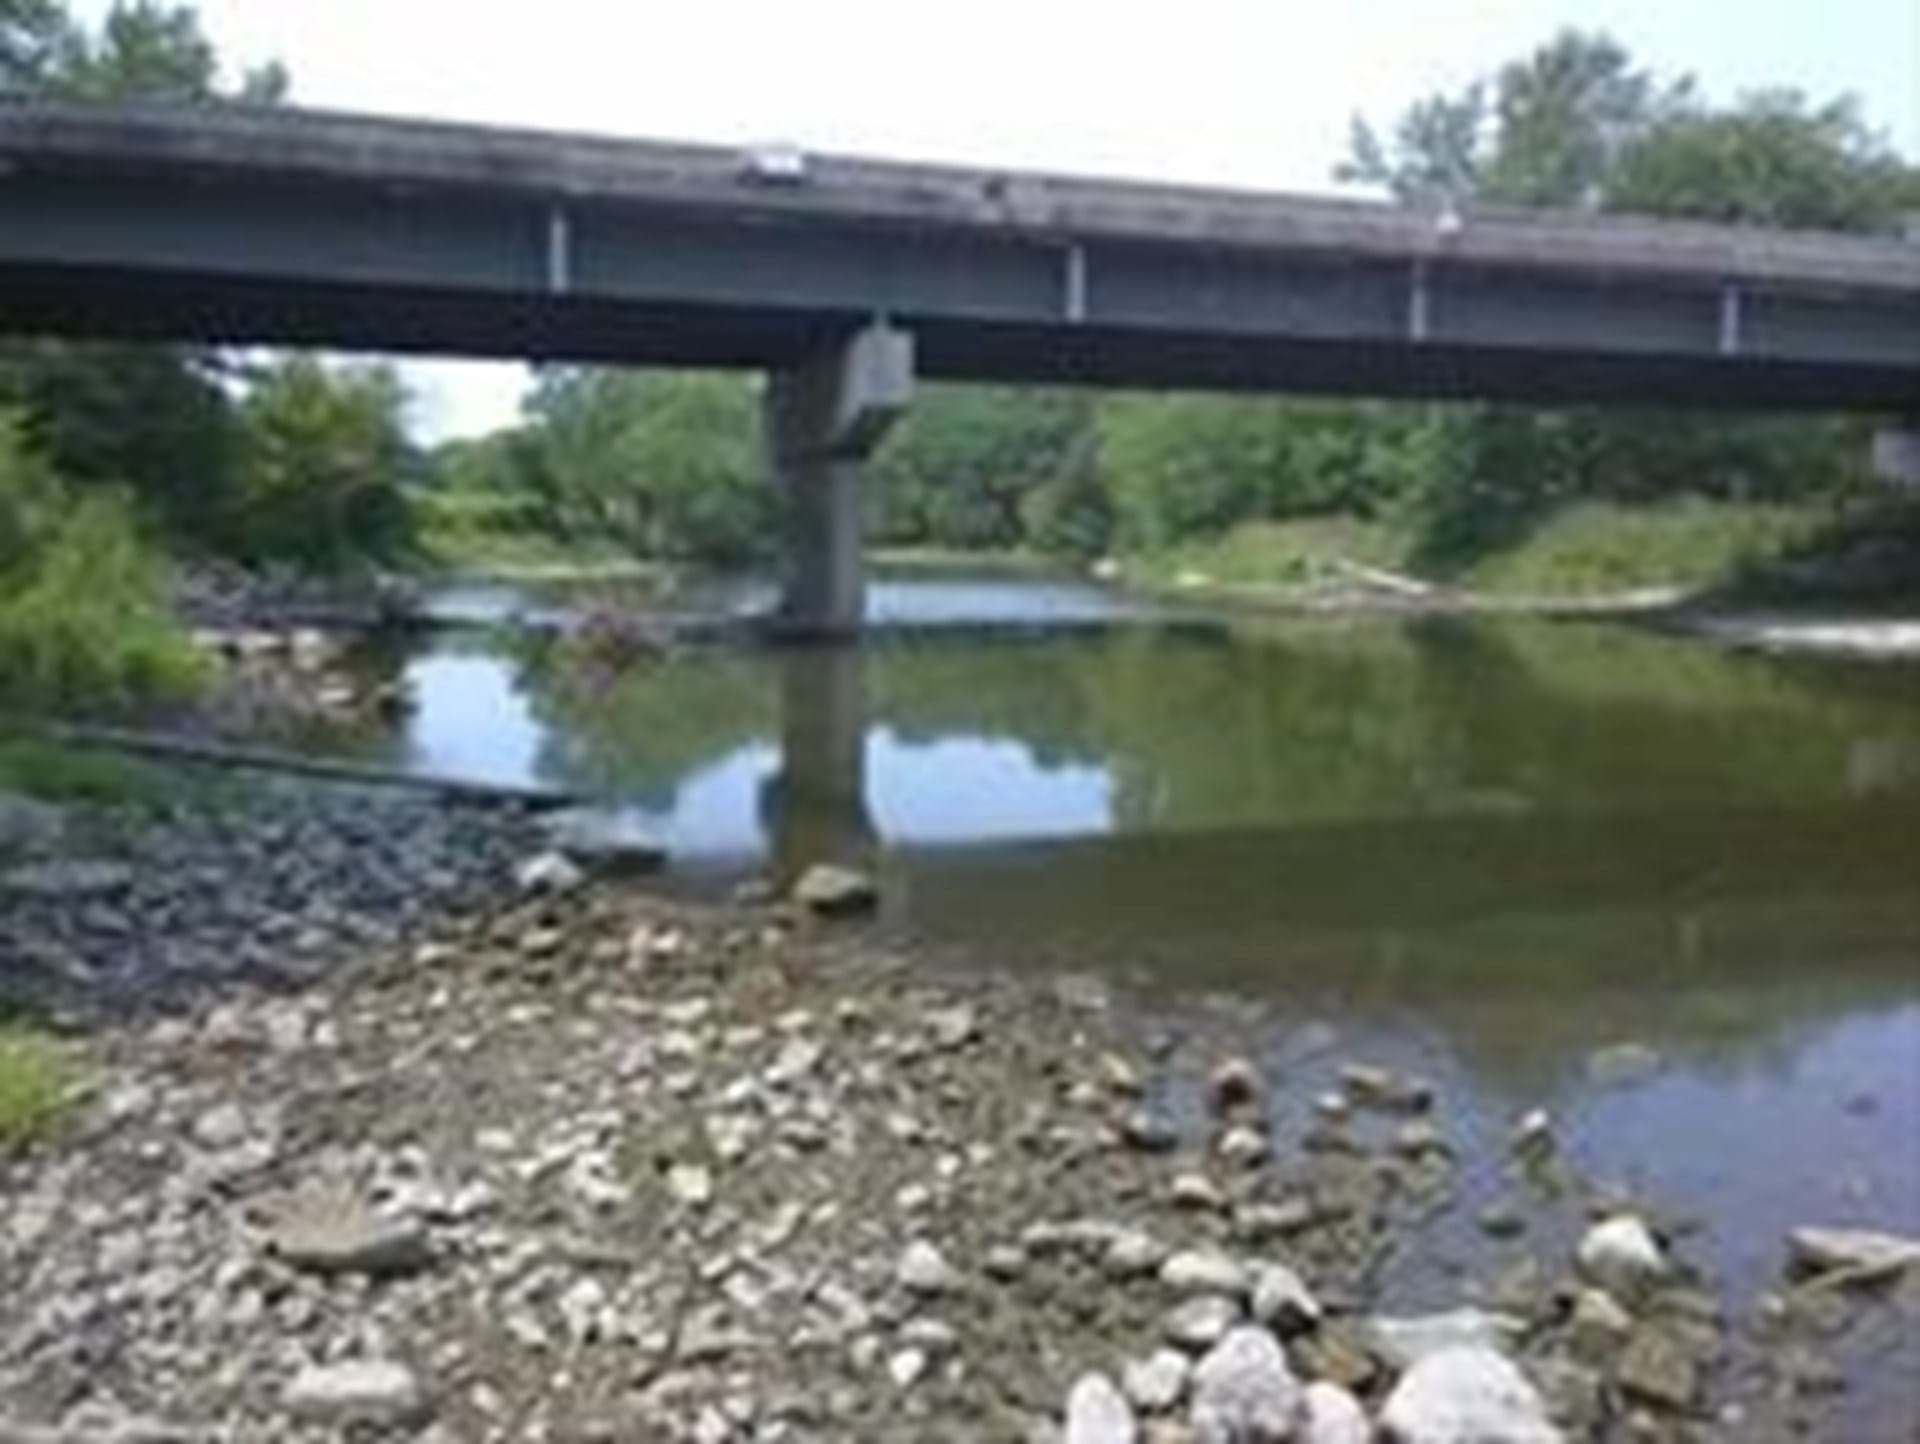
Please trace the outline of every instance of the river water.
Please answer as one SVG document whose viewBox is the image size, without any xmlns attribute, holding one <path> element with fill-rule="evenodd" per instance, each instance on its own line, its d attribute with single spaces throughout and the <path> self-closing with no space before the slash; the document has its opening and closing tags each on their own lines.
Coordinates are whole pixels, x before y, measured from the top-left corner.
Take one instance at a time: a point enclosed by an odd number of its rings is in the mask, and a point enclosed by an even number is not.
<svg viewBox="0 0 1920 1444">
<path fill-rule="evenodd" d="M 887 923 L 955 956 L 1105 972 L 1167 1010 L 1223 1008 L 1255 1023 L 1277 1074 L 1309 1081 L 1336 1056 L 1378 1058 L 1432 1077 L 1467 1130 L 1497 1138 L 1525 1108 L 1548 1107 L 1582 1166 L 1705 1222 L 1688 1255 L 1745 1300 L 1779 1277 L 1784 1232 L 1810 1222 L 1920 1231 L 1920 667 L 1762 658 L 1622 627 L 1555 622 L 1173 617 L 1075 581 L 925 576 L 881 581 L 870 603 L 879 626 L 862 649 L 698 648 L 623 672 L 559 668 L 538 645 L 450 630 L 386 664 L 404 671 L 418 708 L 372 750 L 420 771 L 584 789 L 640 819 L 672 850 L 677 884 L 706 890 L 828 858 L 858 862 L 882 876 Z M 475 587 L 444 601 L 481 621 L 556 600 Z M 1599 1076 L 1592 1054 L 1625 1041 L 1653 1050 L 1658 1064 L 1625 1081 Z M 1911 1384 L 1874 1389 L 1874 1430 L 1920 1406 Z M 751 586 L 698 597 L 709 608 L 748 609 L 765 599 Z M 1411 1285 L 1439 1307 L 1460 1301 L 1445 1270 Z M 1470 1227 L 1447 1245 L 1476 1262 Z"/>
</svg>

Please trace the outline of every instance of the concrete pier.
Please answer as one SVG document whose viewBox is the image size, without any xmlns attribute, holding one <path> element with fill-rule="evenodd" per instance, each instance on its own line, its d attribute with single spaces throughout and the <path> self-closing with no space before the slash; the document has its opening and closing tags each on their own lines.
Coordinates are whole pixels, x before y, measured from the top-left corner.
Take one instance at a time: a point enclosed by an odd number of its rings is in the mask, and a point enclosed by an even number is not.
<svg viewBox="0 0 1920 1444">
<path fill-rule="evenodd" d="M 1872 467 L 1876 477 L 1891 487 L 1910 492 L 1920 492 L 1920 416 L 1914 416 L 1877 431 L 1873 441 Z"/>
<path fill-rule="evenodd" d="M 766 391 L 766 433 L 775 483 L 781 488 L 787 514 L 786 572 L 780 615 L 781 628 L 793 636 L 848 637 L 860 631 L 864 615 L 864 579 L 862 563 L 864 463 L 911 399 L 914 369 L 913 337 L 878 320 L 800 366 L 770 374 Z"/>
</svg>

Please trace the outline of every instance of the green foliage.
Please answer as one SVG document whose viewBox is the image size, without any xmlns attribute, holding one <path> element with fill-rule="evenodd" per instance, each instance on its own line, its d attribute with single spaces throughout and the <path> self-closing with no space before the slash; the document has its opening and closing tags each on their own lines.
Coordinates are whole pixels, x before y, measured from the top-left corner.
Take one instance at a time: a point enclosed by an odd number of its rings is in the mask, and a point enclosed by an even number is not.
<svg viewBox="0 0 1920 1444">
<path fill-rule="evenodd" d="M 1770 91 L 1747 97 L 1735 109 L 1719 114 L 1686 109 L 1649 127 L 1626 148 L 1610 180 L 1609 206 L 1624 211 L 1789 228 L 1870 231 L 1894 228 L 1913 197 L 1901 161 L 1863 122 L 1854 103 L 1846 98 L 1817 108 L 1795 91 Z"/>
<path fill-rule="evenodd" d="M 204 786 L 190 788 L 178 770 L 109 750 L 72 747 L 31 735 L 11 735 L 0 731 L 0 790 L 49 802 L 156 809 L 178 800 L 186 790 L 201 800 L 210 795 Z"/>
<path fill-rule="evenodd" d="M 924 389 L 873 465 L 877 537 L 888 544 L 938 545 L 963 549 L 1010 548 L 1030 541 L 1029 516 L 1052 544 L 1064 550 L 1098 550 L 1103 541 L 1103 509 L 1087 495 L 1090 398 L 1083 393 L 1041 388 L 933 386 Z"/>
<path fill-rule="evenodd" d="M 291 561 L 316 570 L 336 572 L 404 560 L 413 552 L 412 523 L 402 485 L 414 464 L 403 426 L 405 395 L 395 372 L 385 365 L 328 366 L 309 356 L 295 356 L 257 374 L 240 410 L 244 431 L 244 472 L 233 531 L 238 551 L 251 562 Z"/>
<path fill-rule="evenodd" d="M 762 460 L 758 398 L 753 383 L 740 376 L 701 373 L 637 372 L 571 367 L 546 370 L 527 405 L 529 424 L 509 443 L 501 484 L 525 497 L 550 533 L 568 541 L 617 545 L 633 555 L 733 563 L 766 552 L 776 540 L 775 505 Z"/>
<path fill-rule="evenodd" d="M 0 1023 L 0 1153 L 17 1151 L 47 1136 L 59 1123 L 74 1100 L 74 1070 L 64 1049 L 47 1035 L 16 1024 Z"/>
<path fill-rule="evenodd" d="M 33 88 L 43 81 L 64 41 L 70 23 L 55 0 L 0 0 L 0 94 Z"/>
</svg>

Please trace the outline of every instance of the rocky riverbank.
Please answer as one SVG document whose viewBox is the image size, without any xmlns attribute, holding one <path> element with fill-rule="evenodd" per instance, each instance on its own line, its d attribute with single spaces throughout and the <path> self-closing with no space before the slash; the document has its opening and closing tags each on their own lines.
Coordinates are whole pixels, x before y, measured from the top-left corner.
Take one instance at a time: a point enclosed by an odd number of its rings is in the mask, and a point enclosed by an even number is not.
<svg viewBox="0 0 1920 1444">
<path fill-rule="evenodd" d="M 1654 1204 L 1580 1179 L 1550 1118 L 1530 1114 L 1503 1140 L 1456 1137 L 1448 1098 L 1324 1044 L 1282 1077 L 1256 1067 L 1233 1020 L 1142 1016 L 1095 978 L 933 973 L 861 929 L 782 904 L 693 907 L 547 866 L 521 869 L 521 888 L 433 922 L 303 987 L 266 991 L 242 979 L 186 1012 L 101 1026 L 74 1038 L 90 1094 L 65 1134 L 0 1167 L 0 1438 L 63 1439 L 781 1440 L 1364 1441 L 1376 1421 L 1409 1444 L 1473 1440 L 1757 1440 L 1816 1437 L 1841 1374 L 1828 1349 L 1866 1318 L 1912 1328 L 1916 1273 L 1898 1241 L 1814 1238 L 1808 1283 L 1787 1280 L 1745 1318 L 1688 1264 L 1684 1231 Z M 1454 1307 L 1420 1314 L 1380 1289 L 1384 1261 L 1419 1242 L 1421 1221 L 1460 1205 L 1455 1184 L 1474 1150 L 1491 1149 L 1505 1186 L 1476 1222 L 1504 1248 L 1497 1276 L 1461 1279 Z"/>
</svg>

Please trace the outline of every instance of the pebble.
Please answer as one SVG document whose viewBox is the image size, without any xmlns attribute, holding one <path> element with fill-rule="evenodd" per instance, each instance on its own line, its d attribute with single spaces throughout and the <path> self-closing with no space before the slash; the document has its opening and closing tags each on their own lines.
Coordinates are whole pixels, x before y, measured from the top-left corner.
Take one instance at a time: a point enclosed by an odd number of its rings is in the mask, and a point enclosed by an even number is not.
<svg viewBox="0 0 1920 1444">
<path fill-rule="evenodd" d="M 1127 1229 L 1110 1236 L 1102 1255 L 1102 1265 L 1107 1274 L 1116 1278 L 1132 1278 L 1156 1271 L 1167 1257 L 1168 1249 L 1152 1236 L 1138 1229 Z"/>
<path fill-rule="evenodd" d="M 930 1296 L 953 1292 L 960 1284 L 959 1276 L 936 1247 L 926 1240 L 915 1240 L 905 1249 L 897 1265 L 896 1276 L 902 1287 L 913 1293 Z"/>
<path fill-rule="evenodd" d="M 1169 1187 L 1169 1196 L 1175 1205 L 1183 1208 L 1218 1212 L 1226 1208 L 1226 1199 L 1217 1186 L 1203 1174 L 1188 1172 L 1176 1175 Z"/>
<path fill-rule="evenodd" d="M 1138 1150 L 1149 1152 L 1163 1152 L 1171 1150 L 1178 1145 L 1179 1135 L 1170 1122 L 1151 1109 L 1137 1108 L 1128 1111 L 1121 1125 L 1121 1134 L 1127 1143 Z"/>
<path fill-rule="evenodd" d="M 1209 1104 L 1216 1113 L 1223 1113 L 1238 1106 L 1256 1102 L 1263 1092 L 1263 1083 L 1258 1069 L 1249 1059 L 1236 1056 L 1224 1060 L 1215 1067 L 1208 1078 L 1207 1092 Z"/>
<path fill-rule="evenodd" d="M 667 1172 L 667 1188 L 679 1202 L 690 1208 L 704 1208 L 711 1202 L 714 1195 L 714 1184 L 710 1171 L 702 1166 L 690 1164 L 675 1164 Z"/>
<path fill-rule="evenodd" d="M 1253 1270 L 1251 1311 L 1255 1321 L 1274 1328 L 1283 1335 L 1301 1332 L 1316 1326 L 1323 1316 L 1322 1307 L 1300 1276 L 1292 1269 L 1280 1263 L 1262 1263 Z"/>
<path fill-rule="evenodd" d="M 909 1347 L 895 1352 L 888 1359 L 888 1373 L 897 1388 L 908 1389 L 925 1374 L 930 1362 L 927 1352 L 921 1348 Z"/>
<path fill-rule="evenodd" d="M 1372 1427 L 1362 1407 L 1352 1394 L 1337 1384 L 1318 1379 L 1308 1384 L 1304 1390 L 1298 1444 L 1369 1444 L 1373 1437 Z"/>
<path fill-rule="evenodd" d="M 1254 1167 L 1264 1161 L 1268 1154 L 1268 1144 L 1265 1135 L 1257 1129 L 1245 1126 L 1236 1126 L 1224 1132 L 1215 1149 L 1224 1161 L 1239 1167 Z"/>
</svg>

